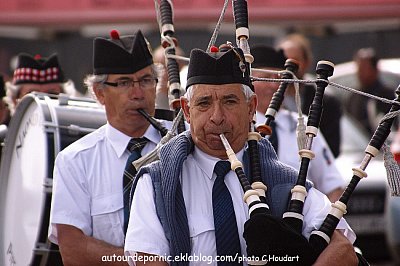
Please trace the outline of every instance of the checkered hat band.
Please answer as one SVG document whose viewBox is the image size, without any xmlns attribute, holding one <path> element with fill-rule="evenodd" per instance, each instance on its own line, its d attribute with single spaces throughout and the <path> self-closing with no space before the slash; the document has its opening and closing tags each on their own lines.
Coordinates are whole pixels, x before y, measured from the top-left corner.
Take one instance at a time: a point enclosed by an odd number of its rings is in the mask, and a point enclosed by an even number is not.
<svg viewBox="0 0 400 266">
<path fill-rule="evenodd" d="M 31 68 L 19 68 L 14 71 L 13 83 L 24 82 L 44 82 L 48 83 L 53 81 L 55 82 L 59 82 L 60 77 L 59 73 L 59 69 L 56 67 L 52 67 L 42 70 Z"/>
</svg>

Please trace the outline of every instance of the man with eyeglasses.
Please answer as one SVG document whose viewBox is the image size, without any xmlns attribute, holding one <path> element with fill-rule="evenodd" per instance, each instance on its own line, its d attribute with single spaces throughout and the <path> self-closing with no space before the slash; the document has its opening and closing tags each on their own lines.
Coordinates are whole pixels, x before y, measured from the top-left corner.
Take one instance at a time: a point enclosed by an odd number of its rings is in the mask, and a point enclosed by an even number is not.
<svg viewBox="0 0 400 266">
<path fill-rule="evenodd" d="M 157 77 L 148 44 L 140 30 L 132 36 L 119 36 L 118 31 L 111 31 L 111 39 L 99 38 L 94 39 L 94 74 L 87 77 L 85 83 L 94 94 L 100 104 L 104 105 L 107 119 L 107 124 L 77 141 L 58 154 L 55 162 L 53 196 L 50 223 L 49 240 L 59 245 L 64 265 L 104 265 L 104 260 L 113 265 L 126 265 L 122 258 L 126 224 L 127 227 L 126 212 L 128 203 L 125 199 L 125 192 L 130 190 L 130 179 L 125 184 L 126 176 L 132 179 L 124 170 L 128 160 L 137 155 L 135 159 L 153 150 L 162 137 L 137 110 L 142 109 L 153 117 L 155 110 L 155 92 Z"/>
</svg>

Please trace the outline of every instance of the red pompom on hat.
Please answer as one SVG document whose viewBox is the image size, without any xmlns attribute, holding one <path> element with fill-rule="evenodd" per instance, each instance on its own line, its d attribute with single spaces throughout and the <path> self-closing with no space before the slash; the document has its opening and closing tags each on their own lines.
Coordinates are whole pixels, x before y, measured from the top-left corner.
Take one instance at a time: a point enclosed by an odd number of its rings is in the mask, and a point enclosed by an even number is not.
<svg viewBox="0 0 400 266">
<path fill-rule="evenodd" d="M 118 31 L 114 29 L 112 31 L 111 29 L 110 36 L 111 38 L 115 40 L 118 39 L 120 39 L 120 35 Z"/>
<path fill-rule="evenodd" d="M 215 46 L 211 46 L 210 48 L 210 52 L 219 52 L 219 48 Z"/>
<path fill-rule="evenodd" d="M 148 43 L 140 30 L 136 31 L 133 35 L 120 36 L 117 30 L 113 30 L 110 32 L 111 38 L 109 39 L 99 37 L 94 39 L 93 46 L 93 73 L 97 75 L 106 74 L 129 74 L 134 73 L 154 63 L 150 52 Z"/>
</svg>

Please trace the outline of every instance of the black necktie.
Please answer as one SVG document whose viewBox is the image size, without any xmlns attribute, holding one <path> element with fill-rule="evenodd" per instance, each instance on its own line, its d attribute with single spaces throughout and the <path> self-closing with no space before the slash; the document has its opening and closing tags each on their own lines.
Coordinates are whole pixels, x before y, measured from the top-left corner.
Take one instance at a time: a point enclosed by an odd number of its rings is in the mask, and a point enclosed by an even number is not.
<svg viewBox="0 0 400 266">
<path fill-rule="evenodd" d="M 127 161 L 124 172 L 123 179 L 123 191 L 124 213 L 124 234 L 126 232 L 128 225 L 130 209 L 129 203 L 129 199 L 131 187 L 135 176 L 137 172 L 135 168 L 131 163 L 141 157 L 141 152 L 148 140 L 147 138 L 132 138 L 128 144 L 127 149 L 131 153 Z"/>
<path fill-rule="evenodd" d="M 213 210 L 215 233 L 216 241 L 217 255 L 222 256 L 233 256 L 232 258 L 241 256 L 241 249 L 235 214 L 232 199 L 229 191 L 224 181 L 224 177 L 229 171 L 231 166 L 228 161 L 219 161 L 215 166 L 214 171 L 217 176 L 213 186 L 212 195 Z M 231 261 L 227 261 L 223 262 L 218 262 L 218 265 L 233 265 L 238 264 Z"/>
<path fill-rule="evenodd" d="M 276 123 L 275 121 L 271 121 L 270 125 L 272 130 L 272 133 L 270 137 L 269 136 L 269 140 L 273 147 L 277 155 L 278 153 L 278 141 L 277 128 Z"/>
</svg>

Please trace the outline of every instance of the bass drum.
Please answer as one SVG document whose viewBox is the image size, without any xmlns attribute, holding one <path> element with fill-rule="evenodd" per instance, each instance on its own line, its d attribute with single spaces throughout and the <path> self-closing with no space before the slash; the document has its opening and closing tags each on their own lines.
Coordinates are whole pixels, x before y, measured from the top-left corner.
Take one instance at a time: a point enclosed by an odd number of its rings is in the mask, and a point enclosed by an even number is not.
<svg viewBox="0 0 400 266">
<path fill-rule="evenodd" d="M 59 151 L 88 133 L 93 131 L 106 123 L 105 110 L 93 100 L 86 98 L 71 98 L 65 95 L 53 96 L 46 94 L 28 94 L 20 102 L 10 123 L 2 156 L 0 172 L 0 265 L 62 265 L 61 257 L 58 251 L 58 247 L 47 240 L 48 233 L 52 191 L 52 182 L 54 161 Z"/>
</svg>

